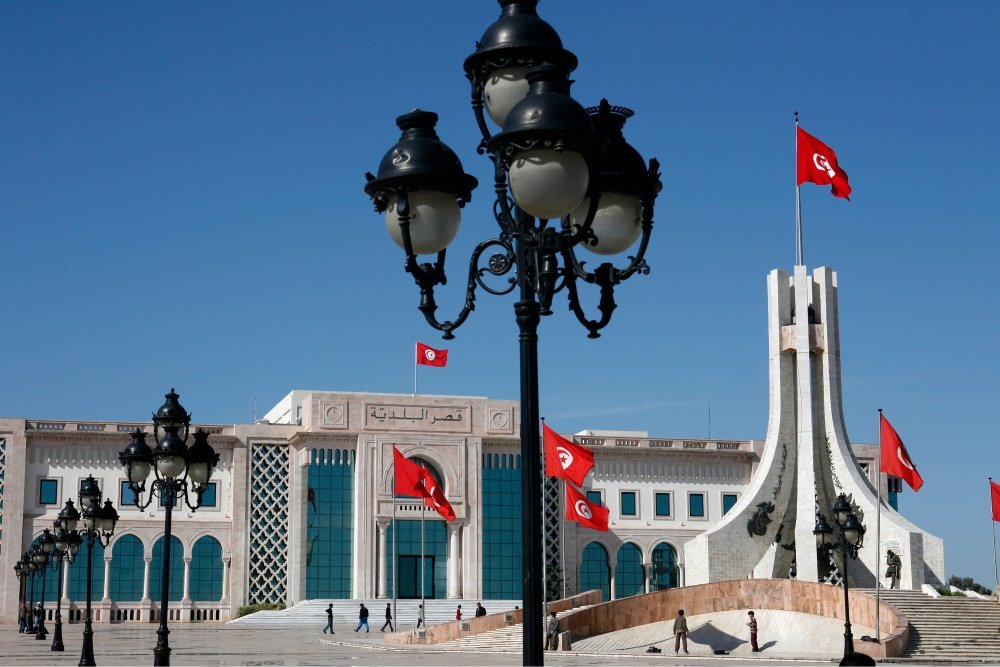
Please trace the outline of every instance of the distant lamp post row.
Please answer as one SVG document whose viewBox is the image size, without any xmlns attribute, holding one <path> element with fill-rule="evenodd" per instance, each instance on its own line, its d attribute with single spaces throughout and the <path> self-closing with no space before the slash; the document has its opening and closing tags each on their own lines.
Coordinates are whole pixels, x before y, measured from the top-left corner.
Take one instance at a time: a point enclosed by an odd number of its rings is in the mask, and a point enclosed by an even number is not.
<svg viewBox="0 0 1000 667">
<path fill-rule="evenodd" d="M 822 513 L 817 512 L 817 521 L 814 531 L 818 547 L 835 551 L 839 550 L 843 555 L 843 568 L 842 577 L 844 593 L 845 618 L 844 655 L 840 665 L 874 665 L 875 661 L 869 656 L 855 653 L 850 618 L 848 564 L 850 559 L 857 559 L 859 551 L 862 547 L 866 530 L 855 515 L 845 495 L 840 494 L 831 509 L 839 532 L 834 536 L 834 531 Z"/>
<path fill-rule="evenodd" d="M 154 450 L 146 442 L 147 434 L 140 429 L 133 432 L 131 442 L 118 456 L 125 471 L 130 489 L 134 495 L 136 507 L 143 511 L 152 503 L 154 498 L 159 498 L 164 509 L 163 568 L 159 627 L 157 631 L 158 639 L 154 651 L 154 665 L 170 665 L 170 656 L 168 618 L 170 556 L 172 533 L 172 510 L 181 498 L 193 513 L 201 506 L 204 492 L 208 489 L 208 483 L 221 457 L 208 442 L 209 434 L 200 428 L 195 432 L 192 446 L 187 446 L 191 416 L 178 402 L 179 396 L 173 389 L 165 395 L 166 401 L 152 417 L 157 444 Z M 146 483 L 151 471 L 154 475 L 149 487 L 149 494 L 144 503 L 141 497 L 146 490 Z"/>
</svg>

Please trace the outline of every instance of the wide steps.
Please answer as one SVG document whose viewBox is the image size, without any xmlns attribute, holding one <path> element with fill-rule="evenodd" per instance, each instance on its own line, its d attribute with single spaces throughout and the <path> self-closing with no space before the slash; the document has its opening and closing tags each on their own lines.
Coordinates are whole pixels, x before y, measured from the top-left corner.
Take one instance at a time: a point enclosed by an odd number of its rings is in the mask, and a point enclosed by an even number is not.
<svg viewBox="0 0 1000 667">
<path fill-rule="evenodd" d="M 369 611 L 369 627 L 376 631 L 384 624 L 385 607 L 391 600 L 319 600 L 304 601 L 284 610 L 265 610 L 235 619 L 229 623 L 245 625 L 294 625 L 300 627 L 312 623 L 321 629 L 326 623 L 326 608 L 333 603 L 333 625 L 339 629 L 349 624 L 352 630 L 357 623 L 360 604 L 364 602 Z M 425 603 L 425 624 L 434 625 L 454 621 L 457 604 L 462 606 L 464 619 L 474 617 L 477 600 L 453 600 L 427 599 Z M 396 630 L 413 629 L 416 625 L 419 605 L 421 600 L 397 600 L 393 624 Z M 509 611 L 522 604 L 521 600 L 482 600 L 483 605 L 490 614 L 505 611 Z"/>
<path fill-rule="evenodd" d="M 995 660 L 1000 653 L 1000 605 L 993 601 L 954 596 L 931 597 L 918 591 L 888 590 L 883 589 L 880 593 L 880 599 L 896 607 L 908 619 L 910 626 L 910 641 L 901 657 L 933 659 Z M 860 590 L 874 597 L 874 589 Z"/>
</svg>

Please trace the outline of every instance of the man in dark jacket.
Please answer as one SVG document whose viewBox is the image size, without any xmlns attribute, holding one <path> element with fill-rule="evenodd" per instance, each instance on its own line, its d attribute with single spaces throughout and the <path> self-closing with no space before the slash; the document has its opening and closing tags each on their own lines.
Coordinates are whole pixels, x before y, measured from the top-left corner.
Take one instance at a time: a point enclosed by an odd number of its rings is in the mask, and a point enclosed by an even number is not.
<svg viewBox="0 0 1000 667">
<path fill-rule="evenodd" d="M 358 632 L 362 626 L 365 628 L 366 632 L 369 632 L 368 619 L 369 613 L 367 608 L 362 602 L 360 605 L 359 617 L 359 621 L 355 629 L 355 632 Z"/>
<path fill-rule="evenodd" d="M 386 627 L 388 626 L 390 631 L 394 631 L 392 624 L 391 602 L 386 605 L 385 618 L 385 622 L 381 629 L 384 633 Z"/>
</svg>

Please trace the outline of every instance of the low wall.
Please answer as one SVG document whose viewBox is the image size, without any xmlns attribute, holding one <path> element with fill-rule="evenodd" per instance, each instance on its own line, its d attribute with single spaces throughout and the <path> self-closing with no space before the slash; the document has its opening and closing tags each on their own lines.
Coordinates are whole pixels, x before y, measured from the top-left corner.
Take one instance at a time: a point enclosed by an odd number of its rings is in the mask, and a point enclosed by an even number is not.
<svg viewBox="0 0 1000 667">
<path fill-rule="evenodd" d="M 470 636 L 516 624 L 523 623 L 523 608 L 511 611 L 502 612 L 430 626 L 425 629 L 419 629 L 388 633 L 383 637 L 386 644 L 435 644 Z M 561 612 L 584 605 L 595 605 L 601 603 L 601 595 L 599 591 L 589 591 L 568 598 L 551 602 L 548 606 L 549 611 Z"/>
<path fill-rule="evenodd" d="M 844 619 L 844 604 L 843 589 L 838 586 L 784 579 L 741 579 L 666 590 L 612 601 L 572 612 L 560 619 L 561 629 L 570 631 L 573 640 L 675 618 L 678 609 L 684 609 L 687 616 L 735 610 L 763 609 L 793 611 L 830 618 Z M 880 643 L 862 641 L 856 635 L 854 643 L 856 651 L 877 658 L 900 656 L 908 641 L 908 621 L 896 608 L 882 601 L 879 622 Z M 876 600 L 869 595 L 850 591 L 850 611 L 852 623 L 874 628 L 876 624 Z"/>
</svg>

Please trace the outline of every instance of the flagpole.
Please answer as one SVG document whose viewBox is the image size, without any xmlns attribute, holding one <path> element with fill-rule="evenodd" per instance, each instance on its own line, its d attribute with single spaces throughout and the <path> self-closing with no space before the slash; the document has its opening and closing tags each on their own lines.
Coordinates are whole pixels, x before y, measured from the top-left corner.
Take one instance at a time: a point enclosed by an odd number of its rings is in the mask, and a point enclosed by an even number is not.
<svg viewBox="0 0 1000 667">
<path fill-rule="evenodd" d="M 420 568 L 421 606 L 425 617 L 424 626 L 426 631 L 426 615 L 427 611 L 425 593 L 425 553 L 424 530 L 424 518 L 426 503 L 421 502 L 421 553 Z"/>
<path fill-rule="evenodd" d="M 392 526 L 393 548 L 392 558 L 393 578 L 393 615 L 395 618 L 397 611 L 396 601 L 398 592 L 398 583 L 399 579 L 398 574 L 397 544 L 396 513 L 395 476 L 395 462 L 393 468 L 393 482 L 392 505 Z"/>
<path fill-rule="evenodd" d="M 876 557 L 875 577 L 876 591 L 876 642 L 880 642 L 880 593 L 881 587 L 880 578 L 878 574 L 880 570 L 881 548 L 882 550 L 880 529 L 882 500 L 881 496 L 882 438 L 882 408 L 878 409 L 879 417 L 878 431 L 879 435 L 879 471 L 877 477 L 877 487 L 876 491 L 877 509 Z"/>
<path fill-rule="evenodd" d="M 416 361 L 417 355 L 417 343 L 415 342 L 414 354 L 413 358 L 414 362 L 414 388 L 413 395 L 416 396 L 417 392 L 417 365 Z"/>
<path fill-rule="evenodd" d="M 994 562 L 995 584 L 994 592 L 999 602 L 1000 602 L 1000 579 L 998 579 L 997 561 L 996 542 L 996 537 L 995 530 L 996 522 L 993 516 L 992 485 L 993 486 L 992 477 L 989 477 L 990 502 L 991 512 L 991 522 L 993 542 L 993 556 Z"/>
<path fill-rule="evenodd" d="M 563 600 L 567 597 L 566 585 L 565 548 L 565 536 L 566 524 L 564 518 L 564 512 L 560 511 L 558 518 L 560 529 L 560 551 L 561 559 L 562 581 L 562 588 Z M 565 484 L 563 486 L 563 501 L 562 506 L 564 507 L 567 501 L 566 499 Z"/>
<path fill-rule="evenodd" d="M 542 562 L 543 566 L 542 579 L 543 624 L 547 624 L 549 615 L 548 608 L 548 584 L 547 577 L 548 555 L 547 542 L 545 532 L 545 484 L 547 480 L 547 476 L 543 476 L 541 488 L 538 490 L 542 494 L 541 513 L 541 528 Z M 541 470 L 545 472 L 545 447 L 540 447 Z M 545 643 L 543 646 L 543 651 L 548 648 L 548 637 L 545 633 Z M 540 420 L 543 426 L 546 418 L 540 416 Z M 542 430 L 536 423 L 536 429 L 541 432 Z M 527 623 L 527 617 L 525 617 L 523 622 Z"/>
<path fill-rule="evenodd" d="M 796 208 L 796 265 L 804 265 L 803 252 L 803 238 L 801 220 L 801 210 L 800 189 L 797 172 L 798 166 L 798 130 L 799 124 L 797 111 L 794 112 L 795 126 L 795 138 L 796 192 L 795 196 Z"/>
</svg>

